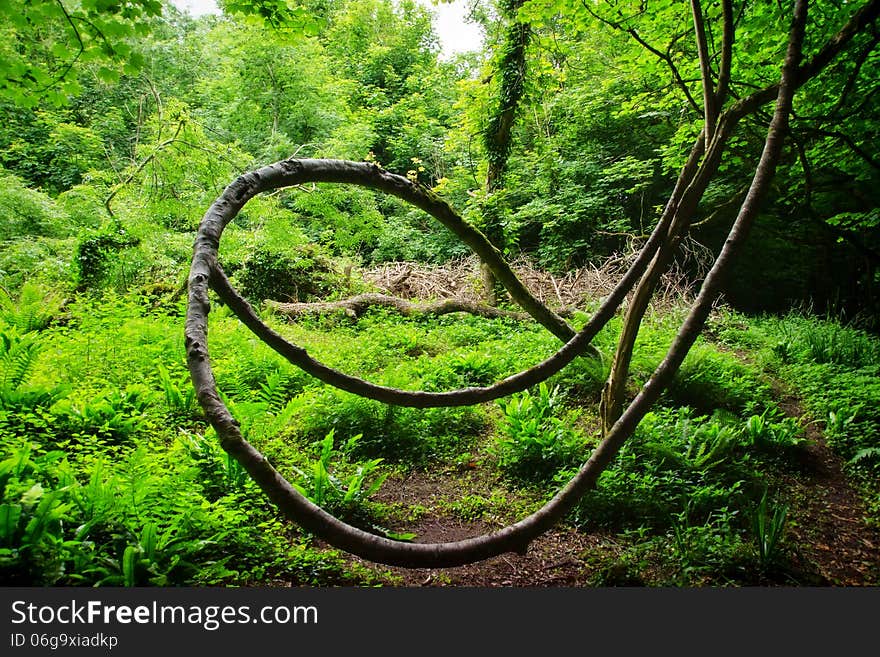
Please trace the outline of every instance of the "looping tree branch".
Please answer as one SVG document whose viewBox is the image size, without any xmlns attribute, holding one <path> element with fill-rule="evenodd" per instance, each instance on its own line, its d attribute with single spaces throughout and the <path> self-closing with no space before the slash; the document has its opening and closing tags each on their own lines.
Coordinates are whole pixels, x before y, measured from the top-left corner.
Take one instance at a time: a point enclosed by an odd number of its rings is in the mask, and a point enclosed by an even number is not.
<svg viewBox="0 0 880 657">
<path fill-rule="evenodd" d="M 364 175 L 363 164 L 289 160 L 246 174 L 233 182 L 207 212 L 198 231 L 189 279 L 189 297 L 185 333 L 188 363 L 198 398 L 222 445 L 245 469 L 267 495 L 288 517 L 334 546 L 379 563 L 412 567 L 449 567 L 474 562 L 510 551 L 525 552 L 530 542 L 563 518 L 595 482 L 669 383 L 699 335 L 737 250 L 741 247 L 755 218 L 761 201 L 776 171 L 795 89 L 803 82 L 798 64 L 805 29 L 807 0 L 797 0 L 780 84 L 776 86 L 776 107 L 753 180 L 718 258 L 704 280 L 696 300 L 659 366 L 629 406 L 613 423 L 582 468 L 548 503 L 527 517 L 495 533 L 456 542 L 436 544 L 405 543 L 370 534 L 339 521 L 299 493 L 243 437 L 237 423 L 219 397 L 210 364 L 207 347 L 208 284 L 223 288 L 225 279 L 217 264 L 217 251 L 222 230 L 248 200 L 260 191 L 304 181 L 307 170 L 313 180 L 364 184 L 392 193 L 425 209 L 437 209 L 431 196 L 404 188 L 407 181 L 375 169 Z M 704 158 L 711 166 L 696 166 L 705 143 L 702 134 L 695 145 L 682 176 L 663 216 L 631 269 L 590 322 L 553 357 L 583 349 L 588 335 L 614 312 L 611 297 L 619 303 L 628 286 L 647 269 L 649 260 L 662 261 L 663 252 L 689 220 L 688 209 L 698 202 L 705 177 L 712 174 L 711 160 L 720 157 L 719 151 L 740 115 L 720 116 L 718 132 Z M 459 237 L 473 239 L 467 229 Z"/>
<path fill-rule="evenodd" d="M 309 161 L 287 160 L 241 176 L 228 186 L 207 212 L 199 227 L 188 282 L 189 291 L 185 330 L 185 340 L 188 366 L 198 399 L 225 450 L 239 462 L 269 498 L 287 516 L 333 545 L 377 562 L 413 567 L 426 566 L 454 566 L 485 559 L 508 551 L 523 552 L 532 540 L 547 530 L 568 512 L 587 489 L 594 484 L 601 470 L 591 465 L 543 508 L 525 519 L 491 535 L 446 544 L 408 544 L 373 535 L 341 522 L 304 497 L 272 467 L 264 457 L 244 439 L 238 424 L 220 398 L 211 368 L 207 344 L 209 304 L 208 291 L 210 285 L 228 302 L 244 304 L 239 310 L 249 310 L 249 305 L 234 292 L 219 267 L 217 259 L 220 238 L 223 230 L 249 199 L 258 193 L 274 187 L 304 182 L 306 169 L 316 181 L 363 183 L 364 167 L 368 168 L 367 179 L 389 175 L 370 165 L 332 161 Z M 632 286 L 645 269 L 665 236 L 667 226 L 661 222 L 654 230 L 631 267 L 605 299 L 590 321 L 560 350 L 538 366 L 486 389 L 467 389 L 468 394 L 487 396 L 490 391 L 494 397 L 478 398 L 473 403 L 506 395 L 544 380 L 586 350 L 592 337 L 608 322 Z M 414 197 L 402 191 L 413 187 L 409 181 L 397 176 L 382 184 L 369 184 L 407 199 Z M 421 189 L 417 195 L 420 207 L 430 206 L 431 198 L 423 199 Z M 258 326 L 262 325 L 251 310 L 239 316 L 251 322 L 251 313 Z"/>
<path fill-rule="evenodd" d="M 461 406 L 490 401 L 523 390 L 544 380 L 561 369 L 579 355 L 591 350 L 596 353 L 590 342 L 612 316 L 659 244 L 663 233 L 658 229 L 646 243 L 632 270 L 624 276 L 590 321 L 555 354 L 539 364 L 485 388 L 471 388 L 439 393 L 403 390 L 372 384 L 329 367 L 311 357 L 304 349 L 289 342 L 262 322 L 250 304 L 234 290 L 217 262 L 220 235 L 248 200 L 260 192 L 304 182 L 344 182 L 382 189 L 398 196 L 429 212 L 455 231 L 466 243 L 469 239 L 484 249 L 479 240 L 481 235 L 458 217 L 448 205 L 430 192 L 406 179 L 387 172 L 371 164 L 331 160 L 285 160 L 242 176 L 230 184 L 205 215 L 198 232 L 191 271 L 200 271 L 218 295 L 247 327 L 284 358 L 326 383 L 356 394 L 387 403 L 422 408 L 441 406 Z M 208 299 L 193 300 L 188 313 L 199 322 L 193 324 L 194 340 L 201 344 L 207 341 L 206 317 L 199 320 Z M 522 286 L 508 265 L 501 260 L 510 276 Z"/>
</svg>

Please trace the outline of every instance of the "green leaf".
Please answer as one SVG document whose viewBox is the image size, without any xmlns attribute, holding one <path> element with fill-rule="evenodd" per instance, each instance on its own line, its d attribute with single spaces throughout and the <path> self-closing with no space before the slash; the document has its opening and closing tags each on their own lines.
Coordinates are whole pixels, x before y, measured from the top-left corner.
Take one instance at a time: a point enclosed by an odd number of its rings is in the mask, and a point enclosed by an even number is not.
<svg viewBox="0 0 880 657">
<path fill-rule="evenodd" d="M 29 508 L 36 504 L 44 494 L 44 490 L 40 484 L 36 483 L 23 494 L 21 498 L 21 503 L 25 508 Z"/>
<path fill-rule="evenodd" d="M 97 77 L 102 81 L 108 84 L 112 84 L 118 81 L 120 76 L 118 71 L 113 69 L 106 66 L 101 66 L 96 73 Z"/>
<path fill-rule="evenodd" d="M 124 587 L 134 587 L 137 583 L 137 568 L 139 560 L 139 556 L 140 550 L 134 546 L 129 545 L 125 549 L 122 560 L 123 580 Z"/>
<path fill-rule="evenodd" d="M 74 52 L 69 49 L 66 44 L 60 42 L 56 42 L 51 48 L 51 53 L 56 57 L 60 59 L 67 59 L 73 56 Z"/>
<path fill-rule="evenodd" d="M 148 523 L 144 528 L 140 540 L 141 546 L 147 559 L 154 560 L 157 544 L 157 527 L 155 523 Z"/>
<path fill-rule="evenodd" d="M 19 505 L 4 504 L 0 506 L 0 539 L 5 544 L 11 543 L 17 528 L 18 522 L 22 512 L 22 507 Z"/>
<path fill-rule="evenodd" d="M 416 538 L 417 534 L 410 532 L 394 532 L 387 530 L 382 530 L 386 537 L 390 539 L 400 541 L 407 542 L 411 541 Z"/>
</svg>

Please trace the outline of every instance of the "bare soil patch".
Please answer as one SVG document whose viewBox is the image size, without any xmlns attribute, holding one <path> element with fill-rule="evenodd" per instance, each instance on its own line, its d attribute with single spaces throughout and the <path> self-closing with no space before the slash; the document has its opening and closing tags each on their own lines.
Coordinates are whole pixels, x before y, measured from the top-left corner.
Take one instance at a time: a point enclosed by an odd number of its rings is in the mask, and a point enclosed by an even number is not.
<svg viewBox="0 0 880 657">
<path fill-rule="evenodd" d="M 866 523 L 866 509 L 861 497 L 844 472 L 842 460 L 829 448 L 819 427 L 815 422 L 804 422 L 808 443 L 802 470 L 795 475 L 785 475 L 784 479 L 791 501 L 791 521 L 788 528 L 789 541 L 796 546 L 800 557 L 812 564 L 828 585 L 845 586 L 876 585 L 880 580 L 880 530 Z M 787 395 L 780 403 L 782 410 L 791 416 L 803 417 L 804 413 L 796 398 Z"/>
<path fill-rule="evenodd" d="M 880 531 L 866 523 L 865 505 L 844 472 L 841 461 L 827 445 L 818 424 L 804 422 L 809 443 L 801 461 L 770 475 L 780 481 L 790 508 L 785 543 L 790 553 L 790 568 L 774 577 L 758 577 L 738 584 L 748 586 L 804 585 L 815 586 L 873 586 L 880 583 Z M 479 464 L 432 473 L 416 472 L 388 479 L 378 500 L 400 510 L 417 509 L 413 517 L 401 519 L 395 530 L 416 532 L 418 542 L 451 542 L 495 531 L 516 520 L 541 502 L 508 487 L 488 465 Z M 525 554 L 510 553 L 470 565 L 452 568 L 428 569 L 387 568 L 350 556 L 350 560 L 390 576 L 389 585 L 409 587 L 426 586 L 474 587 L 570 587 L 597 586 L 597 570 L 613 563 L 621 548 L 615 535 L 583 532 L 561 524 L 534 541 Z M 509 498 L 509 507 L 490 506 L 474 518 L 462 517 L 461 506 L 471 495 L 483 500 Z M 789 415 L 803 417 L 803 411 L 795 397 L 784 396 L 779 405 Z M 619 585 L 641 585 L 642 579 L 622 579 Z M 650 586 L 653 566 L 649 564 L 642 574 Z"/>
</svg>

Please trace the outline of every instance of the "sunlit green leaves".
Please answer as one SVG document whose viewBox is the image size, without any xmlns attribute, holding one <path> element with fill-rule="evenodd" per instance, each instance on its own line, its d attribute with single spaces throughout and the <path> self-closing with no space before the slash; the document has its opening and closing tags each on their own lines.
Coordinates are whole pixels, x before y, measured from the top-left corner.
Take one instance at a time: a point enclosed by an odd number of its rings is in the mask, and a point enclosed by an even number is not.
<svg viewBox="0 0 880 657">
<path fill-rule="evenodd" d="M 290 36 L 317 36 L 324 25 L 322 20 L 313 12 L 292 0 L 223 0 L 219 2 L 227 14 L 235 16 L 247 22 L 258 24 L 264 23 L 277 30 L 285 32 Z"/>
<path fill-rule="evenodd" d="M 130 74 L 137 70 L 137 59 L 130 57 L 132 48 L 126 41 L 147 28 L 153 18 L 161 14 L 162 4 L 156 0 L 87 0 L 77 3 L 66 0 L 8 0 L 0 20 L 0 70 L 0 100 L 9 101 L 24 107 L 33 107 L 43 100 L 57 106 L 64 104 L 68 96 L 78 93 L 77 77 L 90 62 L 98 64 L 96 75 L 107 84 L 115 82 L 124 66 Z"/>
</svg>

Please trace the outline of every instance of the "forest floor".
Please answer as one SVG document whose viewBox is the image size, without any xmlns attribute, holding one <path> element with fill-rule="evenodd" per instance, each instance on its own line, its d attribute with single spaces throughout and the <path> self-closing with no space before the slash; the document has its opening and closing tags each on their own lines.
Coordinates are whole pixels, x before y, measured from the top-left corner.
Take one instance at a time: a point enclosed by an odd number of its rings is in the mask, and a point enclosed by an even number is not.
<svg viewBox="0 0 880 657">
<path fill-rule="evenodd" d="M 853 488 L 843 471 L 843 462 L 828 447 L 820 430 L 814 423 L 805 423 L 808 441 L 803 466 L 797 476 L 785 475 L 785 482 L 789 497 L 792 501 L 792 518 L 788 530 L 804 561 L 812 565 L 820 576 L 822 584 L 847 586 L 856 585 L 876 585 L 880 580 L 880 529 L 866 524 L 866 510 L 858 491 Z M 788 415 L 801 417 L 802 410 L 796 398 L 787 397 L 779 404 Z"/>
<path fill-rule="evenodd" d="M 842 461 L 829 448 L 818 425 L 804 421 L 807 443 L 798 464 L 767 476 L 778 477 L 789 505 L 786 542 L 789 547 L 789 565 L 781 572 L 753 577 L 746 585 L 767 586 L 868 586 L 880 584 L 880 529 L 865 522 L 867 515 L 863 500 L 844 473 Z M 386 568 L 351 557 L 352 561 L 391 576 L 388 584 L 397 586 L 508 587 L 572 587 L 597 585 L 597 571 L 609 571 L 625 549 L 619 537 L 609 532 L 585 533 L 562 523 L 533 542 L 525 554 L 509 553 L 462 567 L 429 569 Z M 496 531 L 519 517 L 515 514 L 497 513 L 489 523 L 484 517 L 469 522 L 450 510 L 444 499 L 467 499 L 468 495 L 487 495 L 503 483 L 479 462 L 437 473 L 417 472 L 387 479 L 378 500 L 391 506 L 420 508 L 427 511 L 411 522 L 403 523 L 399 531 L 415 532 L 418 541 L 429 543 L 456 541 Z M 651 585 L 650 578 L 631 578 L 623 566 L 612 579 L 614 585 Z M 796 397 L 782 396 L 779 407 L 789 416 L 801 418 L 804 413 Z M 519 493 L 511 491 L 514 500 Z"/>
</svg>

